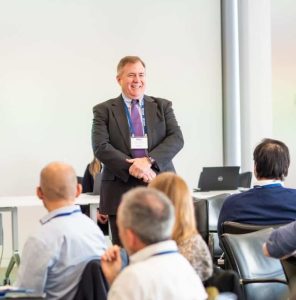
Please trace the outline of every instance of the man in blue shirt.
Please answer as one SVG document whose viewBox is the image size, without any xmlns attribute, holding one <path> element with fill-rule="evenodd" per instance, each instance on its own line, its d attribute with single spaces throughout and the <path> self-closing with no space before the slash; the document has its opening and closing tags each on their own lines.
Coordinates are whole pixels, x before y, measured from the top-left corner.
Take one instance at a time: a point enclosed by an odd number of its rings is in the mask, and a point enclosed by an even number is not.
<svg viewBox="0 0 296 300">
<path fill-rule="evenodd" d="M 74 169 L 70 166 L 64 163 L 54 162 L 46 166 L 42 171 L 40 177 L 40 185 L 37 189 L 37 195 L 42 200 L 45 207 L 49 213 L 41 219 L 41 228 L 38 233 L 30 237 L 27 241 L 23 249 L 20 267 L 15 285 L 16 287 L 33 289 L 37 293 L 46 292 L 46 299 L 74 299 L 83 270 L 89 260 L 100 257 L 104 252 L 106 248 L 104 236 L 98 226 L 89 218 L 81 213 L 80 207 L 75 204 L 75 198 L 79 196 L 81 192 L 81 185 L 77 183 L 77 178 Z"/>
<path fill-rule="evenodd" d="M 285 224 L 296 220 L 296 190 L 284 187 L 283 183 L 284 179 L 288 174 L 288 170 L 290 162 L 290 157 L 288 147 L 281 141 L 270 139 L 264 139 L 255 149 L 253 154 L 254 162 L 254 172 L 257 182 L 253 188 L 243 193 L 232 195 L 226 199 L 221 209 L 218 224 L 218 229 L 219 237 L 221 234 L 221 227 L 224 221 L 233 221 L 242 223 L 262 225 L 277 224 Z"/>
</svg>

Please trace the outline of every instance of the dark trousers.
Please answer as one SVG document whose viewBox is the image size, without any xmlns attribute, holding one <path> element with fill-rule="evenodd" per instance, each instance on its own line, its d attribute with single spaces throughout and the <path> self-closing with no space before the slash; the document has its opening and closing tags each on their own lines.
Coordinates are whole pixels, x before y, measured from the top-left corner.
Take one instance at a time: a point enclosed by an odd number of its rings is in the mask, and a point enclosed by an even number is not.
<svg viewBox="0 0 296 300">
<path fill-rule="evenodd" d="M 122 246 L 122 244 L 119 237 L 119 233 L 116 221 L 116 215 L 108 215 L 109 222 L 111 233 L 111 238 L 113 245 L 117 245 Z"/>
<path fill-rule="evenodd" d="M 108 222 L 104 224 L 103 224 L 98 221 L 97 222 L 98 225 L 102 231 L 105 236 L 109 235 L 109 233 Z M 89 218 L 90 216 L 90 210 L 89 205 L 80 205 L 82 213 L 88 216 Z"/>
</svg>

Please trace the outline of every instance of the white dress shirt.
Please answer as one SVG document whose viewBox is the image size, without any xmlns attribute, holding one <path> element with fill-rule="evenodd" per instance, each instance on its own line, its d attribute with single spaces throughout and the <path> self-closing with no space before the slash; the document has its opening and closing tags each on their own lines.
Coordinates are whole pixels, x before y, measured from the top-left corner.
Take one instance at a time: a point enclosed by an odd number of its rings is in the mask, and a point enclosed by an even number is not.
<svg viewBox="0 0 296 300">
<path fill-rule="evenodd" d="M 134 254 L 130 258 L 130 265 L 121 272 L 114 281 L 108 295 L 108 300 L 151 300 L 155 299 L 160 300 L 199 300 L 207 299 L 207 295 L 200 279 L 188 261 L 178 252 L 176 243 L 173 241 L 166 241 L 148 246 Z"/>
</svg>

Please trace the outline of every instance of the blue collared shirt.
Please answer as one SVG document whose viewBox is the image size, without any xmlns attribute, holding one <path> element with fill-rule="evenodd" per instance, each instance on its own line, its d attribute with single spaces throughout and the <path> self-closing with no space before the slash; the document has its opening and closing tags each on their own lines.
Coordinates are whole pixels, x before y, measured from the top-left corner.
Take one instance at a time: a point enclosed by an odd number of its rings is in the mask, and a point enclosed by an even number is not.
<svg viewBox="0 0 296 300">
<path fill-rule="evenodd" d="M 15 286 L 22 288 L 28 288 L 33 289 L 37 292 L 45 292 L 47 295 L 46 299 L 72 299 L 76 293 L 79 281 L 84 268 L 86 264 L 89 260 L 101 257 L 106 249 L 106 242 L 103 234 L 98 226 L 89 218 L 82 214 L 79 206 L 74 205 L 58 209 L 49 213 L 41 219 L 42 226 L 39 232 L 29 238 L 26 242 L 22 253 L 21 262 Z"/>
</svg>

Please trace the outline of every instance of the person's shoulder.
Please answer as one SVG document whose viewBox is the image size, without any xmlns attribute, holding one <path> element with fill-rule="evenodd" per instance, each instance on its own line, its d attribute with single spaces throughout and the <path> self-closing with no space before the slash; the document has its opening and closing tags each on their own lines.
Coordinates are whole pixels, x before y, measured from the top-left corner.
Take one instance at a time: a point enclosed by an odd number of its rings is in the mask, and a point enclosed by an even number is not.
<svg viewBox="0 0 296 300">
<path fill-rule="evenodd" d="M 236 201 L 236 200 L 241 198 L 243 193 L 234 193 L 236 194 L 232 194 L 226 197 L 224 201 L 224 204 L 227 203 L 231 202 Z"/>
<path fill-rule="evenodd" d="M 110 106 L 120 101 L 121 100 L 121 96 L 117 96 L 119 97 L 109 99 L 104 101 L 100 102 L 93 107 L 93 110 L 97 110 L 96 109 Z"/>
<path fill-rule="evenodd" d="M 34 234 L 30 235 L 27 239 L 24 246 L 24 250 L 26 250 L 30 252 L 33 250 L 31 249 L 41 250 L 44 252 L 49 250 L 52 246 L 52 244 L 48 242 L 48 236 L 47 232 L 41 229 L 42 230 L 40 230 Z"/>
<path fill-rule="evenodd" d="M 287 187 L 282 187 L 282 189 L 280 190 L 288 192 L 292 194 L 296 194 L 296 189 Z"/>
</svg>

